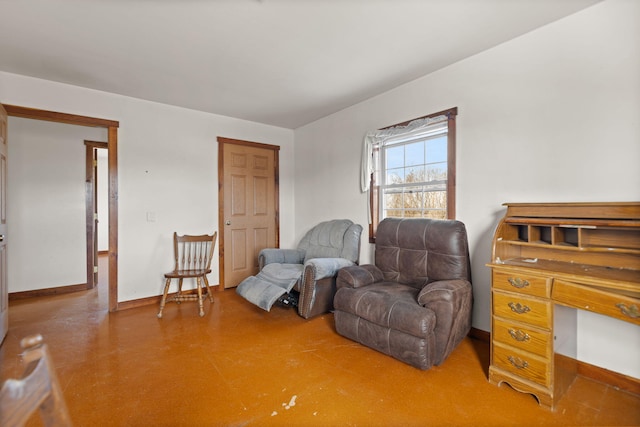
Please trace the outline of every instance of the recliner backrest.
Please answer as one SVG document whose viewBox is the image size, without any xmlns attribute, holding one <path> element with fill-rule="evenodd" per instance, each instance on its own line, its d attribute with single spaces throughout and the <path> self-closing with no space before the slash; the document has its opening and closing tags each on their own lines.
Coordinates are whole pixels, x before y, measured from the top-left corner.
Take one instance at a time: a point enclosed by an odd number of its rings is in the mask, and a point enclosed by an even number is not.
<svg viewBox="0 0 640 427">
<path fill-rule="evenodd" d="M 376 235 L 375 264 L 383 273 L 385 280 L 409 285 L 419 289 L 434 281 L 459 279 L 470 280 L 470 264 L 466 231 L 464 223 L 453 220 L 446 220 L 386 218 L 378 226 Z"/>
<path fill-rule="evenodd" d="M 307 232 L 298 245 L 298 250 L 305 250 L 305 262 L 310 259 L 315 258 L 343 258 L 351 261 L 357 263 L 359 259 L 361 226 L 347 219 L 333 220 L 320 223 Z"/>
</svg>

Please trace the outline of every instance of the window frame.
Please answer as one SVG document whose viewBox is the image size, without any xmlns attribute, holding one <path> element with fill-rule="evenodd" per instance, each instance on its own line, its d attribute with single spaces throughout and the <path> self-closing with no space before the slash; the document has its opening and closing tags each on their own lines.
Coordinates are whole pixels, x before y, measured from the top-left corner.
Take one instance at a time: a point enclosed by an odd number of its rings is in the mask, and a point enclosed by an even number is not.
<svg viewBox="0 0 640 427">
<path fill-rule="evenodd" d="M 447 182 L 446 186 L 447 196 L 447 219 L 455 219 L 456 211 L 456 196 L 455 192 L 456 186 L 456 125 L 457 107 L 453 107 L 439 112 L 423 116 L 379 129 L 383 130 L 395 127 L 408 125 L 411 121 L 441 116 L 447 116 Z M 370 174 L 370 200 L 371 222 L 369 225 L 369 243 L 375 243 L 377 227 L 380 221 L 380 186 L 375 179 L 375 173 Z M 379 150 L 381 148 L 374 148 L 374 157 Z"/>
</svg>

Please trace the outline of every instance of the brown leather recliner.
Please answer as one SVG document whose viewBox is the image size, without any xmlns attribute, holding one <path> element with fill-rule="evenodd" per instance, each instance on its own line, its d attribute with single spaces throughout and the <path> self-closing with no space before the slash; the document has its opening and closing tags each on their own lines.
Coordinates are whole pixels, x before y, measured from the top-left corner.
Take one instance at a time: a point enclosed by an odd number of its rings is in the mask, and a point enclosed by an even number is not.
<svg viewBox="0 0 640 427">
<path fill-rule="evenodd" d="M 442 363 L 468 333 L 471 327 L 472 294 L 470 264 L 467 236 L 464 224 L 453 220 L 407 219 L 387 218 L 379 224 L 376 237 L 375 265 L 350 266 L 340 270 L 337 277 L 337 291 L 334 299 L 336 332 L 344 336 L 423 370 Z"/>
</svg>

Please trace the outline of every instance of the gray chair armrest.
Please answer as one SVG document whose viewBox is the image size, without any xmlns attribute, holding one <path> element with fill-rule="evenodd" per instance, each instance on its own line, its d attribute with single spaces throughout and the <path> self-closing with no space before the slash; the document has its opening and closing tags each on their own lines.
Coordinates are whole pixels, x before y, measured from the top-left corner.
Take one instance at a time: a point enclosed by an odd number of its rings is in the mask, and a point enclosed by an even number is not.
<svg viewBox="0 0 640 427">
<path fill-rule="evenodd" d="M 357 288 L 369 285 L 383 280 L 384 278 L 383 274 L 379 268 L 371 264 L 367 264 L 365 265 L 348 267 L 341 269 L 338 273 L 336 285 L 338 289 L 345 287 Z"/>
<path fill-rule="evenodd" d="M 300 286 L 300 293 L 298 307 L 298 312 L 302 317 L 307 319 L 327 312 L 333 310 L 333 301 L 336 289 L 335 283 L 336 279 L 336 275 L 341 268 L 347 267 L 355 265 L 352 261 L 342 258 L 315 258 L 307 260 L 304 269 L 302 279 Z"/>
<path fill-rule="evenodd" d="M 305 263 L 304 272 L 304 277 L 311 277 L 315 280 L 319 280 L 325 278 L 335 276 L 341 268 L 347 267 L 356 265 L 355 263 L 347 259 L 341 258 L 315 258 L 309 260 Z"/>
<path fill-rule="evenodd" d="M 260 251 L 259 256 L 259 269 L 262 270 L 265 265 L 273 263 L 292 264 L 303 264 L 304 258 L 304 251 L 296 249 L 267 248 Z"/>
<path fill-rule="evenodd" d="M 473 298 L 471 283 L 465 279 L 436 281 L 425 286 L 418 295 L 418 304 L 435 311 L 437 322 L 435 332 L 437 347 L 443 349 L 441 356 L 434 361 L 438 366 L 451 352 L 468 333 L 471 327 L 472 304 Z"/>
</svg>

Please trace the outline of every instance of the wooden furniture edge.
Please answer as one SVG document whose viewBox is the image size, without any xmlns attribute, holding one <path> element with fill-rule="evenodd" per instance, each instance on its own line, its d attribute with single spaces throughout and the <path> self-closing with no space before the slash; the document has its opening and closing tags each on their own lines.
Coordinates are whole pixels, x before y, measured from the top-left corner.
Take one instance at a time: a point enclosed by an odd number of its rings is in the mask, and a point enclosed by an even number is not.
<svg viewBox="0 0 640 427">
<path fill-rule="evenodd" d="M 585 378 L 600 382 L 636 395 L 640 395 L 640 380 L 632 377 L 603 368 L 581 361 L 577 360 L 577 374 Z M 475 339 L 490 345 L 491 341 L 491 333 L 486 331 L 472 327 L 468 335 L 470 338 Z"/>
<path fill-rule="evenodd" d="M 513 203 L 507 202 L 502 204 L 507 210 L 505 217 L 544 217 L 567 218 L 580 218 L 579 211 L 585 208 L 589 208 L 589 217 L 593 219 L 599 218 L 618 219 L 640 219 L 640 202 L 636 201 L 630 201 L 628 202 L 570 202 L 548 203 Z"/>
</svg>

